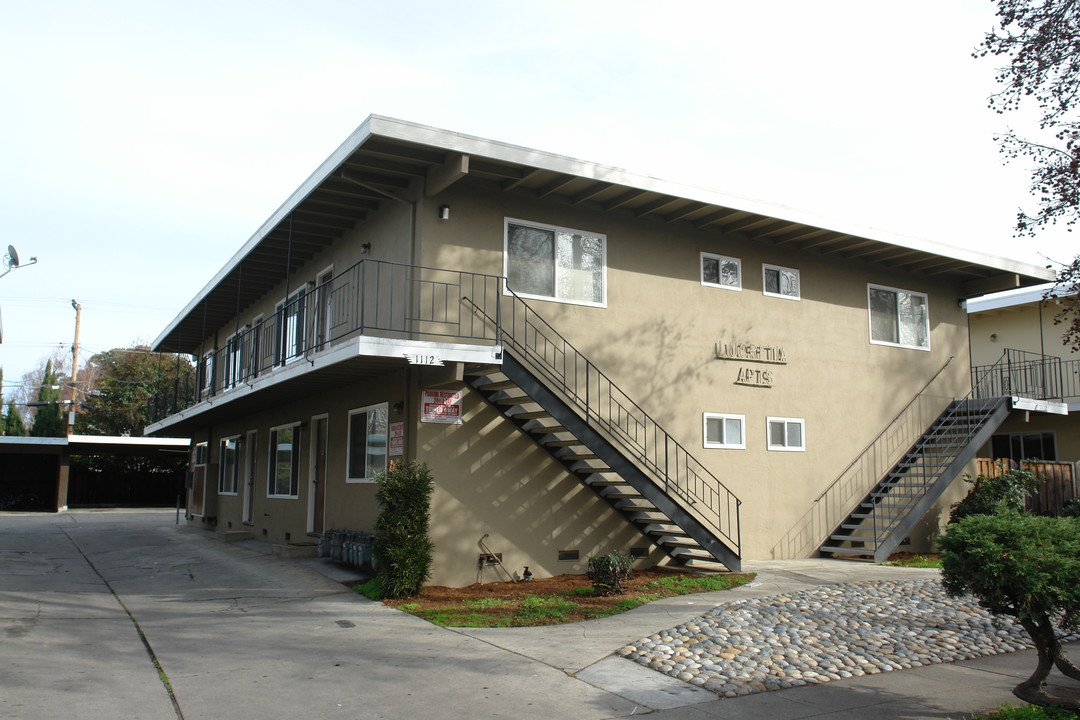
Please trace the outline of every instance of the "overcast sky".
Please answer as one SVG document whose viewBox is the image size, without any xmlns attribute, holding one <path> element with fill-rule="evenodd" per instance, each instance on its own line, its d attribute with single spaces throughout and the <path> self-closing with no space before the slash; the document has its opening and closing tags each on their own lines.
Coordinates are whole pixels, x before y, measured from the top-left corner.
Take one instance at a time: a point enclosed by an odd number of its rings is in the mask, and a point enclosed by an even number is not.
<svg viewBox="0 0 1080 720">
<path fill-rule="evenodd" d="M 1002 118 L 985 107 L 993 88 L 994 61 L 973 59 L 970 53 L 995 20 L 991 0 L 807 0 L 672 2 L 621 0 L 522 3 L 494 2 L 236 1 L 56 0 L 7 4 L 0 27 L 2 248 L 10 244 L 40 262 L 0 278 L 5 391 L 44 356 L 71 345 L 74 333 L 73 297 L 83 305 L 82 354 L 151 341 L 296 187 L 370 114 L 375 113 L 574 157 L 813 212 L 823 217 L 1042 264 L 1075 256 L 1080 246 L 1064 231 L 1017 242 L 1011 234 L 1018 205 L 1031 206 L 1024 167 L 1002 165 L 993 135 L 1010 127 L 1026 130 L 1027 118 Z"/>
</svg>

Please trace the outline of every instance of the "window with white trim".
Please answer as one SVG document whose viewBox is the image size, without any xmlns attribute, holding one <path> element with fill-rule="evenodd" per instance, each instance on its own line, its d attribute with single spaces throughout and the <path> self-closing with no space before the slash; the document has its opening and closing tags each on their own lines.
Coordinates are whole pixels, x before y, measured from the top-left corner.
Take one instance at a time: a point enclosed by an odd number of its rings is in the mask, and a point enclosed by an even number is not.
<svg viewBox="0 0 1080 720">
<path fill-rule="evenodd" d="M 275 310 L 278 325 L 277 330 L 277 362 L 281 363 L 293 361 L 302 357 L 306 348 L 307 315 L 308 295 L 310 288 L 309 283 L 290 294 L 286 299 L 277 303 Z"/>
<path fill-rule="evenodd" d="M 798 300 L 801 296 L 799 270 L 775 265 L 763 264 L 763 295 Z"/>
<path fill-rule="evenodd" d="M 882 286 L 868 284 L 868 299 L 870 334 L 870 343 L 925 350 L 930 350 L 930 339 L 928 313 L 928 299 L 927 294 Z"/>
<path fill-rule="evenodd" d="M 745 416 L 732 414 L 710 413 L 703 413 L 703 426 L 704 448 L 745 449 L 744 427 L 745 423 Z"/>
<path fill-rule="evenodd" d="M 244 326 L 236 333 L 229 337 L 226 341 L 226 361 L 224 371 L 224 387 L 231 388 L 244 381 L 248 372 L 246 345 L 249 341 L 250 333 L 250 327 Z"/>
<path fill-rule="evenodd" d="M 504 270 L 509 289 L 520 296 L 599 306 L 604 306 L 606 302 L 606 235 L 560 227 L 509 219 L 505 220 Z"/>
<path fill-rule="evenodd" d="M 767 417 L 767 446 L 769 450 L 784 451 L 805 451 L 805 444 L 804 419 L 798 418 Z"/>
<path fill-rule="evenodd" d="M 734 290 L 741 290 L 741 260 L 737 258 L 701 252 L 700 256 L 701 270 L 701 284 L 710 287 L 716 287 Z"/>
<path fill-rule="evenodd" d="M 238 435 L 233 437 L 223 438 L 220 442 L 219 469 L 219 486 L 218 490 L 220 494 L 234 495 L 238 494 L 239 480 L 239 459 L 240 439 Z"/>
<path fill-rule="evenodd" d="M 299 423 L 276 427 L 270 430 L 268 483 L 267 492 L 268 497 L 281 497 L 294 498 L 298 496 L 299 484 L 301 427 Z"/>
<path fill-rule="evenodd" d="M 372 482 L 378 474 L 386 472 L 387 466 L 388 436 L 388 407 L 387 402 L 353 410 L 349 412 L 347 476 L 347 482 Z"/>
<path fill-rule="evenodd" d="M 209 397 L 213 392 L 214 389 L 215 351 L 210 351 L 204 354 L 198 369 L 200 397 Z"/>
</svg>

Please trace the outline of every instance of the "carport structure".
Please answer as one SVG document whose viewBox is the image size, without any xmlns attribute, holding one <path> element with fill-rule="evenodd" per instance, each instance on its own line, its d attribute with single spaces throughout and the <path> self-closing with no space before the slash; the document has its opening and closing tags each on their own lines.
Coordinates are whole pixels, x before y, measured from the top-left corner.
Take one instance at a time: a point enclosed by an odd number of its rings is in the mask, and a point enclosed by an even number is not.
<svg viewBox="0 0 1080 720">
<path fill-rule="evenodd" d="M 143 437 L 70 435 L 66 437 L 0 437 L 0 509 L 30 509 L 63 512 L 68 506 L 70 456 L 131 456 L 158 457 L 187 452 L 190 445 L 189 438 L 147 438 Z"/>
</svg>

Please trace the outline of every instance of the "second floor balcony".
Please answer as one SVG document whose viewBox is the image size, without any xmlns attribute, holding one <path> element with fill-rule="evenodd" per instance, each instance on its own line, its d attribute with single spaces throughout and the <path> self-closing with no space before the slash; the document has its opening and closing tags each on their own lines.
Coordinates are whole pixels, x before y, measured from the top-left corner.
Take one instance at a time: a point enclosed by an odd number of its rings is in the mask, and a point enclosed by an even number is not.
<svg viewBox="0 0 1080 720">
<path fill-rule="evenodd" d="M 364 259 L 321 284 L 308 284 L 292 289 L 267 317 L 245 325 L 238 319 L 225 339 L 193 358 L 194 370 L 184 383 L 151 400 L 151 429 L 174 416 L 230 400 L 345 361 L 367 358 L 369 366 L 388 361 L 435 365 L 448 361 L 492 362 L 500 357 L 501 338 L 499 326 L 504 281 L 498 276 L 430 268 Z"/>
</svg>

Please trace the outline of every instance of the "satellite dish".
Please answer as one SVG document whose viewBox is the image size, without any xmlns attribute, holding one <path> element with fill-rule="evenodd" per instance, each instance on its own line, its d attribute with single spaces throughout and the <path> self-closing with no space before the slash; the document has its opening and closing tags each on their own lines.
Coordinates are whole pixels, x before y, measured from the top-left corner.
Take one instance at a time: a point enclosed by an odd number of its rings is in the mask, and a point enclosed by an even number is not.
<svg viewBox="0 0 1080 720">
<path fill-rule="evenodd" d="M 16 269 L 19 265 L 19 259 L 18 254 L 13 245 L 8 245 L 8 266 Z"/>
</svg>

